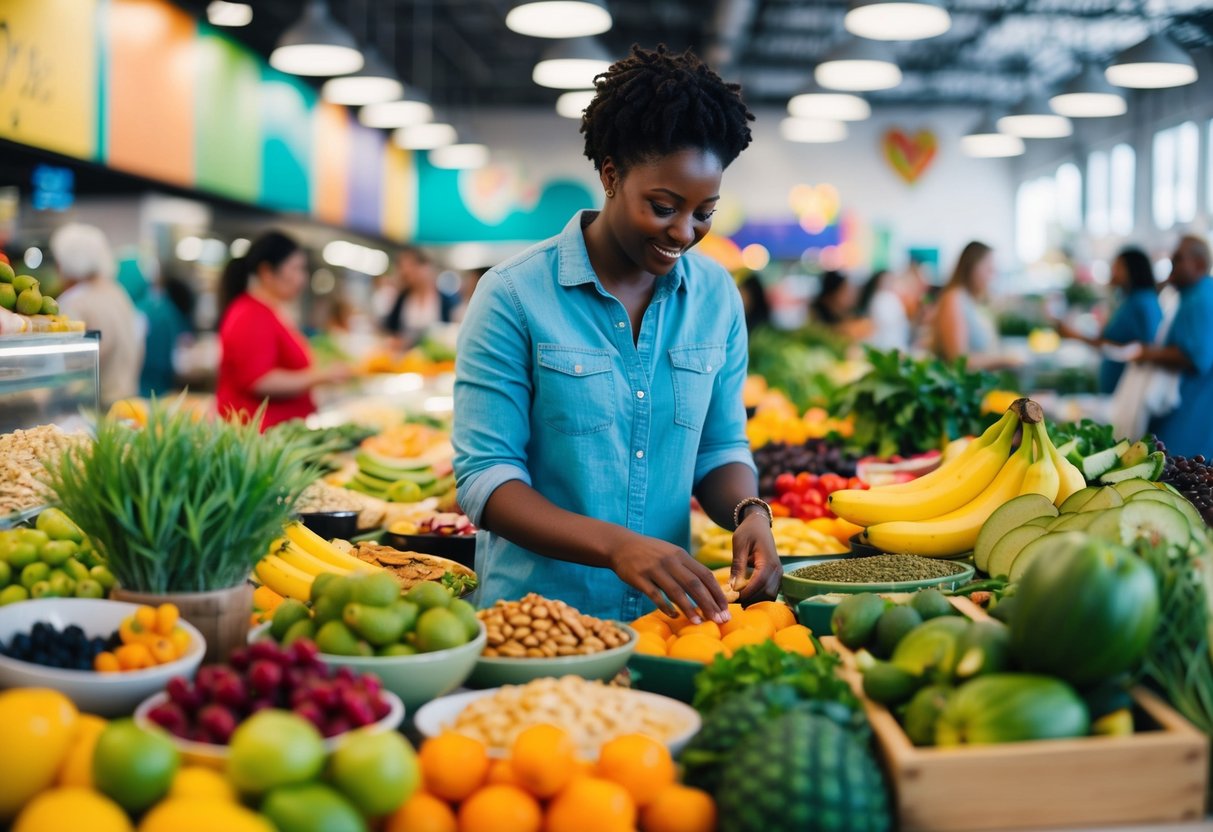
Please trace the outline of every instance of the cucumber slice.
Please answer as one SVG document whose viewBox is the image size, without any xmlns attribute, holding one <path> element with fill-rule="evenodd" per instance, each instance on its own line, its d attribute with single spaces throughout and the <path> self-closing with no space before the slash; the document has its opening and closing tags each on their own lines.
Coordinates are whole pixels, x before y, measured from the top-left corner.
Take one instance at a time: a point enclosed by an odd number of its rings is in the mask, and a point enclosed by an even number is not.
<svg viewBox="0 0 1213 832">
<path fill-rule="evenodd" d="M 1064 457 L 1069 458 L 1077 453 L 1079 441 L 1077 437 L 1074 437 L 1060 445 L 1056 446 L 1056 450 Z"/>
<path fill-rule="evenodd" d="M 1153 480 L 1160 476 L 1165 465 L 1165 455 L 1161 452 L 1154 452 L 1143 461 L 1131 467 L 1112 470 L 1103 473 L 1099 478 L 1101 483 L 1114 484 L 1125 480 L 1138 478 L 1149 480 Z"/>
<path fill-rule="evenodd" d="M 1058 511 L 1051 501 L 1039 494 L 1026 494 L 1015 497 L 997 509 L 982 526 L 974 546 L 974 563 L 978 569 L 985 571 L 992 551 L 996 544 L 1011 530 L 1023 526 L 1029 521 L 1041 518 L 1052 518 L 1057 516 Z"/>
<path fill-rule="evenodd" d="M 988 560 L 988 569 L 984 570 L 991 576 L 1008 575 L 1014 563 L 1023 550 L 1035 541 L 1048 535 L 1048 530 L 1037 526 L 1027 525 L 1010 530 L 1001 540 L 995 544 Z"/>
<path fill-rule="evenodd" d="M 1099 480 L 1100 476 L 1115 468 L 1119 463 L 1121 455 L 1129 449 L 1129 444 L 1127 440 L 1123 440 L 1112 447 L 1083 458 L 1079 467 L 1085 478 L 1089 481 Z"/>
<path fill-rule="evenodd" d="M 1139 478 L 1133 478 L 1120 481 L 1114 484 L 1115 490 L 1127 501 L 1134 495 L 1140 492 L 1149 492 L 1158 490 L 1152 482 Z"/>
</svg>

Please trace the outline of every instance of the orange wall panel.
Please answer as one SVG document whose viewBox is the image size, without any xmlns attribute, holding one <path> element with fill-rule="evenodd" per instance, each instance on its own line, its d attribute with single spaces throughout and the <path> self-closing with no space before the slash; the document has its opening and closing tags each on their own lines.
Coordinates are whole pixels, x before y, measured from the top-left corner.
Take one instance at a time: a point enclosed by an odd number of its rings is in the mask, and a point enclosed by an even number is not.
<svg viewBox="0 0 1213 832">
<path fill-rule="evenodd" d="M 322 102 L 313 111 L 315 135 L 313 146 L 312 213 L 318 220 L 337 225 L 343 225 L 346 221 L 349 198 L 349 174 L 351 146 L 351 128 L 349 111 L 345 107 Z"/>
</svg>

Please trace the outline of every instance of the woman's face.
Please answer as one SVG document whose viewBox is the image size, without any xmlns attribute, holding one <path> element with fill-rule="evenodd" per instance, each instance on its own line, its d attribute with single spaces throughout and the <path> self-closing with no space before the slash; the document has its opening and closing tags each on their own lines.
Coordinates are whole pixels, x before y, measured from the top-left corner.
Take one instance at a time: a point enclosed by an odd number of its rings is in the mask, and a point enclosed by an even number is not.
<svg viewBox="0 0 1213 832">
<path fill-rule="evenodd" d="M 974 268 L 974 287 L 978 293 L 983 295 L 987 292 L 995 277 L 996 273 L 996 266 L 993 252 L 987 252 L 977 263 Z"/>
<path fill-rule="evenodd" d="M 299 250 L 292 253 L 276 268 L 263 263 L 258 276 L 262 285 L 277 299 L 286 302 L 295 300 L 302 291 L 307 281 L 307 258 L 305 252 Z"/>
<path fill-rule="evenodd" d="M 1110 275 L 1110 282 L 1113 287 L 1122 290 L 1126 290 L 1129 285 L 1129 277 L 1127 267 L 1123 258 L 1118 257 L 1113 260 Z"/>
<path fill-rule="evenodd" d="M 695 149 L 686 149 L 646 162 L 636 163 L 622 177 L 611 160 L 604 163 L 602 173 L 603 187 L 613 189 L 615 193 L 604 210 L 608 226 L 621 250 L 642 271 L 659 276 L 669 273 L 683 254 L 699 242 L 708 233 L 717 202 L 723 169 L 715 154 Z"/>
</svg>

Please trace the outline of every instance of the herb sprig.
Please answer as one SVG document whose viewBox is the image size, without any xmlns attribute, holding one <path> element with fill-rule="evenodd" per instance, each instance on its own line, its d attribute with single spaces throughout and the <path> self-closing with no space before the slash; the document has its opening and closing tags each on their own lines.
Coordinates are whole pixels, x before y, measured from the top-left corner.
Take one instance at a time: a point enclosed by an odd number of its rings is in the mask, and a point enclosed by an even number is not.
<svg viewBox="0 0 1213 832">
<path fill-rule="evenodd" d="M 771 641 L 741 648 L 729 658 L 718 658 L 696 676 L 693 706 L 702 713 L 708 713 L 734 691 L 746 689 L 767 681 L 783 682 L 798 690 L 806 699 L 836 701 L 857 709 L 859 703 L 848 683 L 837 674 L 842 661 L 836 655 L 826 652 L 814 637 L 817 654 L 811 657 L 785 651 Z"/>
</svg>

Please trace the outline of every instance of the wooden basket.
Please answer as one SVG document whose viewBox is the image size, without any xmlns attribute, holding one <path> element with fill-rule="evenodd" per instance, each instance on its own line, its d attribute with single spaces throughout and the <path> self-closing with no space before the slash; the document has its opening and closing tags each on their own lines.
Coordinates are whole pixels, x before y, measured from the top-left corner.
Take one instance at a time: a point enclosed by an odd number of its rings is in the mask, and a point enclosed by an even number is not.
<svg viewBox="0 0 1213 832">
<path fill-rule="evenodd" d="M 1162 700 L 1141 686 L 1131 692 L 1137 708 L 1155 727 L 1124 737 L 1103 736 L 950 748 L 916 748 L 887 708 L 864 697 L 854 655 L 831 636 L 822 642 L 843 657 L 849 681 L 863 702 L 883 762 L 894 790 L 899 829 L 903 832 L 969 832 L 1091 825 L 1192 821 L 1204 818 L 1210 740 Z M 953 598 L 954 606 L 971 619 L 987 618 L 985 611 L 963 598 Z"/>
</svg>

